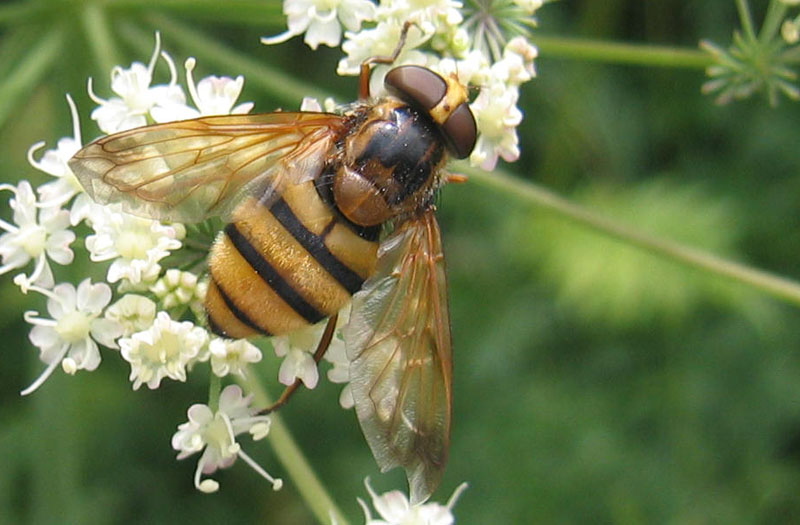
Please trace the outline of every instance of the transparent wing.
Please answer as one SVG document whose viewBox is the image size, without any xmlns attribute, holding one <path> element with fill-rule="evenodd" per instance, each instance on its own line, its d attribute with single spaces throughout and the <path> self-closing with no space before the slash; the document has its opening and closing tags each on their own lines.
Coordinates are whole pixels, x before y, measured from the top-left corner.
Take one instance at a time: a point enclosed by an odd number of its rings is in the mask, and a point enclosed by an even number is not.
<svg viewBox="0 0 800 525">
<path fill-rule="evenodd" d="M 156 219 L 183 222 L 198 222 L 210 216 L 228 216 L 244 194 L 257 195 L 283 183 L 297 183 L 313 178 L 319 171 L 335 139 L 342 130 L 343 122 L 340 116 L 323 113 L 275 112 L 266 114 L 215 116 L 148 126 L 103 137 L 83 148 L 69 161 L 69 165 L 88 194 L 96 201 L 102 203 L 120 202 L 124 211 Z"/>
<path fill-rule="evenodd" d="M 439 484 L 447 458 L 450 432 L 452 396 L 452 354 L 444 262 L 438 225 L 432 210 L 415 219 L 403 223 L 380 247 L 377 272 L 353 298 L 351 319 L 343 332 L 351 365 L 350 376 L 356 411 L 364 434 L 382 471 L 398 466 L 404 467 L 408 478 L 412 502 L 424 502 Z"/>
</svg>

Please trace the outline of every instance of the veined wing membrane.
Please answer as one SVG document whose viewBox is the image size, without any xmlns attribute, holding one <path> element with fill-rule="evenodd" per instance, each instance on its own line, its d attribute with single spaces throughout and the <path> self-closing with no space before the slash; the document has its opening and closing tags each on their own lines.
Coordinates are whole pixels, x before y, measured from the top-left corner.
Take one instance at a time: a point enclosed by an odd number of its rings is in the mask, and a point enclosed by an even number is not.
<svg viewBox="0 0 800 525">
<path fill-rule="evenodd" d="M 357 413 L 364 434 L 382 471 L 398 466 L 404 467 L 409 481 L 412 502 L 422 502 L 433 492 L 440 482 L 448 454 L 452 400 L 452 355 L 445 272 L 439 228 L 432 209 L 416 219 L 405 222 L 381 245 L 376 273 L 353 298 L 351 318 L 344 332 L 350 366 L 351 385 Z"/>
<path fill-rule="evenodd" d="M 103 137 L 83 148 L 69 161 L 69 165 L 89 195 L 99 203 L 122 203 L 123 210 L 138 215 L 163 220 L 186 222 L 197 222 L 214 215 L 227 216 L 245 194 L 255 195 L 281 184 L 302 182 L 316 176 L 342 127 L 342 117 L 332 114 L 304 112 L 278 112 L 265 114 L 217 116 L 147 126 Z"/>
</svg>

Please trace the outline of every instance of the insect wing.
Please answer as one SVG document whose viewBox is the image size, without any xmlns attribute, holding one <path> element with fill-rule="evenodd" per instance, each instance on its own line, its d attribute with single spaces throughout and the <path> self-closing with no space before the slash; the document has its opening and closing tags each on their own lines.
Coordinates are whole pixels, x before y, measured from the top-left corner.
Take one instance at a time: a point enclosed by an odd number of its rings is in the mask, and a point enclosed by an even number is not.
<svg viewBox="0 0 800 525">
<path fill-rule="evenodd" d="M 141 216 L 167 221 L 198 222 L 210 216 L 228 216 L 244 195 L 259 195 L 283 184 L 303 182 L 316 176 L 322 168 L 326 157 L 342 125 L 342 117 L 324 113 L 277 112 L 265 114 L 218 116 L 153 125 L 122 132 L 101 138 L 83 148 L 69 162 L 69 166 L 91 198 L 100 203 L 122 203 L 122 210 Z"/>
<path fill-rule="evenodd" d="M 353 298 L 351 319 L 343 331 L 350 364 L 351 386 L 357 413 L 363 432 L 382 471 L 398 466 L 404 467 L 408 478 L 412 502 L 424 502 L 439 484 L 447 458 L 450 432 L 452 395 L 452 356 L 445 269 L 438 224 L 432 210 L 417 219 L 405 222 L 381 244 L 376 273 Z"/>
</svg>

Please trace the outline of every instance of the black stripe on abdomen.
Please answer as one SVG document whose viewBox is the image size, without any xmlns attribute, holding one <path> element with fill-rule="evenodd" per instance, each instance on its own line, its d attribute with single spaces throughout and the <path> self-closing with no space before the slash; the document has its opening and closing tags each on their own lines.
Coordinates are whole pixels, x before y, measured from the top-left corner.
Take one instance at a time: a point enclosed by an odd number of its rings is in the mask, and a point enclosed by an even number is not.
<svg viewBox="0 0 800 525">
<path fill-rule="evenodd" d="M 206 317 L 206 321 L 210 330 L 212 333 L 221 337 L 230 337 L 226 331 L 216 322 L 209 313 Z"/>
<path fill-rule="evenodd" d="M 324 243 L 323 238 L 308 230 L 297 217 L 284 199 L 278 198 L 271 206 L 270 211 L 281 224 L 336 281 L 352 295 L 361 289 L 364 280 L 335 256 L 330 251 Z"/>
<path fill-rule="evenodd" d="M 233 245 L 247 262 L 256 272 L 288 305 L 308 322 L 314 324 L 322 320 L 326 316 L 310 304 L 297 292 L 255 248 L 233 223 L 229 223 L 224 230 Z"/>
<path fill-rule="evenodd" d="M 241 323 L 250 328 L 271 337 L 272 334 L 264 328 L 260 326 L 249 317 L 246 313 L 236 306 L 226 291 L 212 274 L 211 279 L 225 305 L 228 309 Z M 216 330 L 222 330 L 209 315 L 209 323 L 213 333 L 221 334 Z"/>
</svg>

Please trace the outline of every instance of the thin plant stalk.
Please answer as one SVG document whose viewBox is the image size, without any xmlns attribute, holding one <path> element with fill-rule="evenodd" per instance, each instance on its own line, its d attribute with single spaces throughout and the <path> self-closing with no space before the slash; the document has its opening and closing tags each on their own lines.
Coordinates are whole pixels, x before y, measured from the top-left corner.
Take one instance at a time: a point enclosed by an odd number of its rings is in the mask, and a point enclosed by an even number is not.
<svg viewBox="0 0 800 525">
<path fill-rule="evenodd" d="M 271 421 L 268 438 L 278 458 L 307 505 L 320 523 L 331 523 L 333 518 L 338 525 L 345 525 L 349 523 L 312 468 L 294 439 L 286 425 L 278 414 L 274 413 L 270 415 Z M 241 381 L 248 391 L 252 393 L 257 404 L 264 407 L 272 405 L 272 401 L 259 379 L 258 374 L 252 372 L 247 374 L 247 378 Z"/>
<path fill-rule="evenodd" d="M 698 249 L 687 246 L 677 242 L 654 236 L 604 216 L 572 202 L 536 184 L 511 176 L 500 170 L 489 173 L 466 166 L 459 166 L 459 171 L 468 174 L 478 184 L 500 190 L 519 199 L 603 234 L 620 240 L 628 244 L 651 252 L 694 268 L 703 270 L 711 274 L 727 278 L 796 305 L 800 307 L 800 284 L 796 281 L 736 262 L 728 260 Z"/>
<path fill-rule="evenodd" d="M 537 33 L 532 38 L 542 57 L 550 58 L 554 57 L 580 60 L 654 67 L 667 67 L 700 69 L 711 65 L 712 59 L 708 54 L 696 49 L 679 48 L 675 47 L 635 44 L 542 35 Z"/>
</svg>

